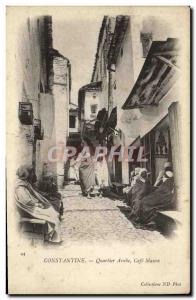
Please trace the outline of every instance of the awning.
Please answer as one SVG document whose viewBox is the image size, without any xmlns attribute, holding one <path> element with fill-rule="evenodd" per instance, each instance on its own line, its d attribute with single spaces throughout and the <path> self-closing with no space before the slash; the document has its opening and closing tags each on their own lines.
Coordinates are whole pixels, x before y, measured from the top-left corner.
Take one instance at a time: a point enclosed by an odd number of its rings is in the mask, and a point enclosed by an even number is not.
<svg viewBox="0 0 196 300">
<path fill-rule="evenodd" d="M 177 64 L 177 60 L 179 52 L 179 48 L 178 39 L 169 39 L 166 41 L 154 41 L 152 44 L 144 64 L 136 82 L 129 96 L 126 101 L 122 107 L 123 109 L 127 109 L 140 108 L 151 105 L 158 105 L 160 100 L 164 97 L 177 80 L 180 74 L 180 70 Z"/>
</svg>

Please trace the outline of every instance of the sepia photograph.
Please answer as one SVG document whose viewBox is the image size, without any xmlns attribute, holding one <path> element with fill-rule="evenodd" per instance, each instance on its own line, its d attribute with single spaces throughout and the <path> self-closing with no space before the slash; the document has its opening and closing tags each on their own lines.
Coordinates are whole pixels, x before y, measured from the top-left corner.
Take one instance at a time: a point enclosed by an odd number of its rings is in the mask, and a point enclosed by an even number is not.
<svg viewBox="0 0 196 300">
<path fill-rule="evenodd" d="M 7 25 L 7 157 L 6 161 L 7 191 L 8 294 L 190 294 L 190 285 L 190 136 L 190 7 L 133 7 L 16 7 L 8 6 L 6 19 Z"/>
</svg>

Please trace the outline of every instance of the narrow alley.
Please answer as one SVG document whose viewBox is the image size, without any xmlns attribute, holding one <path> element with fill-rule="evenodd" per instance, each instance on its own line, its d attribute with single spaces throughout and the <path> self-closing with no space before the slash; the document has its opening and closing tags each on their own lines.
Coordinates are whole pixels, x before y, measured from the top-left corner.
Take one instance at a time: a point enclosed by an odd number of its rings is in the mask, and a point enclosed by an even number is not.
<svg viewBox="0 0 196 300">
<path fill-rule="evenodd" d="M 178 211 L 181 180 L 179 130 L 181 111 L 179 107 L 179 97 L 175 87 L 179 77 L 179 41 L 176 35 L 169 31 L 162 32 L 162 26 L 158 18 L 152 20 L 148 17 L 132 18 L 128 15 L 101 16 L 95 21 L 85 19 L 84 25 L 62 23 L 51 16 L 43 15 L 35 19 L 29 18 L 20 37 L 21 45 L 16 58 L 21 66 L 21 73 L 17 82 L 18 90 L 17 94 L 18 120 L 12 131 L 15 135 L 19 159 L 12 172 L 17 174 L 17 204 L 18 222 L 22 231 L 31 237 L 32 233 L 47 243 L 58 243 L 64 247 L 72 243 L 87 244 L 102 243 L 109 244 L 117 242 L 124 243 L 156 242 L 162 240 L 175 230 L 179 223 Z M 87 51 L 80 49 L 81 35 Z M 147 25 L 148 31 L 143 31 L 143 23 Z M 91 193 L 99 194 L 103 197 L 95 196 L 91 198 Z M 91 34 L 85 32 L 87 27 L 91 28 Z M 29 45 L 28 51 L 24 50 L 25 44 Z M 65 211 L 61 217 L 63 205 Z M 33 196 L 34 202 L 30 203 Z"/>
<path fill-rule="evenodd" d="M 120 208 L 126 209 L 126 205 L 120 200 L 112 200 L 108 198 L 102 198 L 96 197 L 89 199 L 81 195 L 81 190 L 79 185 L 73 185 L 67 185 L 63 192 L 64 212 L 62 223 L 62 233 L 63 245 L 69 245 L 74 243 L 87 244 L 94 244 L 99 243 L 110 244 L 111 242 L 140 243 L 164 241 L 164 237 L 156 231 L 152 231 L 136 229 L 121 211 Z"/>
</svg>

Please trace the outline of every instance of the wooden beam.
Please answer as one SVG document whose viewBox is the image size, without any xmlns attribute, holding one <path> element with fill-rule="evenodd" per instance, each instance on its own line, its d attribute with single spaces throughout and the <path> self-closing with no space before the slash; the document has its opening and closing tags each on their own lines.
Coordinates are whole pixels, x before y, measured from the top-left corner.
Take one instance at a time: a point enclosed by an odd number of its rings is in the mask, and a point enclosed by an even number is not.
<svg viewBox="0 0 196 300">
<path fill-rule="evenodd" d="M 167 55 L 172 56 L 178 56 L 179 55 L 179 51 L 177 50 L 171 50 L 169 51 L 164 51 L 156 52 L 152 53 L 152 56 L 157 56 L 155 57 L 159 56 L 163 56 Z"/>
<path fill-rule="evenodd" d="M 179 72 L 181 72 L 180 68 L 173 64 L 171 61 L 164 57 L 159 55 L 159 56 L 156 57 L 165 63 L 169 66 L 173 68 Z"/>
</svg>

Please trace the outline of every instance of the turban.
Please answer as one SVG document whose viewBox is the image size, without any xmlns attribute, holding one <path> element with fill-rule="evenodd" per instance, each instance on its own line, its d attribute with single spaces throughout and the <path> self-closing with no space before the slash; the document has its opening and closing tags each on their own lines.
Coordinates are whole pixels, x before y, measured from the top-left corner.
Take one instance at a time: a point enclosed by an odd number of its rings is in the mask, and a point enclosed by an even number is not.
<svg viewBox="0 0 196 300">
<path fill-rule="evenodd" d="M 18 179 L 22 179 L 24 180 L 28 179 L 29 176 L 31 171 L 33 170 L 33 167 L 30 165 L 23 165 L 19 167 L 16 173 L 16 175 L 20 178 Z"/>
</svg>

